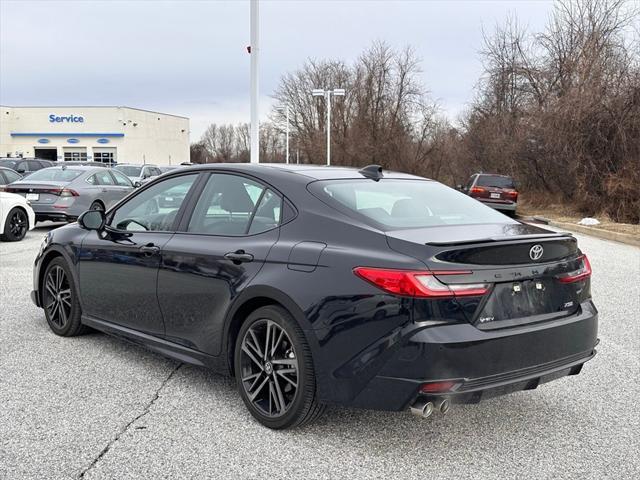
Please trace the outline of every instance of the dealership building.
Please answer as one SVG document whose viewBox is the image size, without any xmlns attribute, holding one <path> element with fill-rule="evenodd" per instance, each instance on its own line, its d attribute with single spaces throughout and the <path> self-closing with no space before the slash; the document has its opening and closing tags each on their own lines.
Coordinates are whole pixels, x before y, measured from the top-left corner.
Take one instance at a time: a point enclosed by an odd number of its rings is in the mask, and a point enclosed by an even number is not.
<svg viewBox="0 0 640 480">
<path fill-rule="evenodd" d="M 71 160 L 83 160 L 105 162 L 169 165 L 189 161 L 189 119 L 185 117 L 126 107 L 63 107 L 16 107 L 0 106 L 0 157 L 33 157 L 58 161 Z"/>
</svg>

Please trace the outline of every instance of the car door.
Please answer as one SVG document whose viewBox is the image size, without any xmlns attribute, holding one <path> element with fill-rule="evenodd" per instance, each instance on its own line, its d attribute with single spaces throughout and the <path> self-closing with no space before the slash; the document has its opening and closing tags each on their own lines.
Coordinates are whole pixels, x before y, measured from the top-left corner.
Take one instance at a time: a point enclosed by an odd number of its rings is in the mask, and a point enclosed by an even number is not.
<svg viewBox="0 0 640 480">
<path fill-rule="evenodd" d="M 197 178 L 198 172 L 193 172 L 171 177 L 136 194 L 108 215 L 106 230 L 101 232 L 90 231 L 83 240 L 79 254 L 79 270 L 81 297 L 83 301 L 83 312 L 89 316 L 156 336 L 164 334 L 164 326 L 157 296 L 157 281 L 158 269 L 161 262 L 161 249 L 172 237 L 187 195 L 169 205 L 160 200 L 176 190 L 189 192 Z"/>
<path fill-rule="evenodd" d="M 281 197 L 254 179 L 238 175 L 223 173 L 211 173 L 198 196 L 193 196 L 193 208 L 186 211 L 176 234 L 163 246 L 162 259 L 158 276 L 158 298 L 165 322 L 167 337 L 194 349 L 213 355 L 220 354 L 224 320 L 229 307 L 238 294 L 245 288 L 262 267 L 272 246 L 278 239 L 282 205 Z"/>
</svg>

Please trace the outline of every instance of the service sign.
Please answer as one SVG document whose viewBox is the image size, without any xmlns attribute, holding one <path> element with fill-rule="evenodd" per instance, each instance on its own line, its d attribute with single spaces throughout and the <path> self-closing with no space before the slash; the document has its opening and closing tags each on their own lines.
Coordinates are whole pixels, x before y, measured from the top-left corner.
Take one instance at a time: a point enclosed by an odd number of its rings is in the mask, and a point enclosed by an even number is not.
<svg viewBox="0 0 640 480">
<path fill-rule="evenodd" d="M 62 115 L 62 116 L 54 114 L 49 114 L 49 123 L 84 123 L 84 117 L 82 116 L 70 114 L 68 115 Z"/>
</svg>

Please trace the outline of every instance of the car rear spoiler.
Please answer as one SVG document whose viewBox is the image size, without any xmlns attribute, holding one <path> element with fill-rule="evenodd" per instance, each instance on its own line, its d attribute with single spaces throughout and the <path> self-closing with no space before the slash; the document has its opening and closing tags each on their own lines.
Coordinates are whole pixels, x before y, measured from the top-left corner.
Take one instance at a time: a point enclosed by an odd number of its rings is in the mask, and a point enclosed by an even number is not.
<svg viewBox="0 0 640 480">
<path fill-rule="evenodd" d="M 568 238 L 574 239 L 575 237 L 570 233 L 551 233 L 547 234 L 514 235 L 513 236 L 507 235 L 457 241 L 443 242 L 428 242 L 424 245 L 437 246 L 454 246 L 472 244 L 511 241 L 520 241 L 541 240 L 541 241 L 553 239 Z"/>
</svg>

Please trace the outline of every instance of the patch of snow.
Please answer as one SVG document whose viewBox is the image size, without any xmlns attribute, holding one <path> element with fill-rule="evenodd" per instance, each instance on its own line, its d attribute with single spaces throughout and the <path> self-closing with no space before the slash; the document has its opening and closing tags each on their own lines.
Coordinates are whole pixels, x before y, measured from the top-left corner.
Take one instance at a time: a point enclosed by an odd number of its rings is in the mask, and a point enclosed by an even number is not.
<svg viewBox="0 0 640 480">
<path fill-rule="evenodd" d="M 595 225 L 599 225 L 601 222 L 594 218 L 586 217 L 582 219 L 577 223 L 580 225 L 590 226 Z"/>
</svg>

